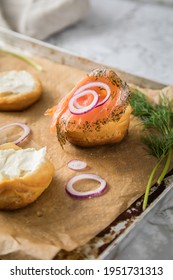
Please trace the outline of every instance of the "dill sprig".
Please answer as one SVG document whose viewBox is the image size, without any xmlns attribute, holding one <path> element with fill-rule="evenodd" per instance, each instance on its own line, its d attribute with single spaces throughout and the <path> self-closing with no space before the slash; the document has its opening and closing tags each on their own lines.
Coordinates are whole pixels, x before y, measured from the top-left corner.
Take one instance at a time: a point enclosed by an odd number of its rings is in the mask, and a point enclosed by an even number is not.
<svg viewBox="0 0 173 280">
<path fill-rule="evenodd" d="M 24 55 L 9 51 L 2 49 L 0 49 L 0 52 L 3 53 L 11 55 L 15 57 L 24 61 L 32 66 L 39 71 L 42 71 L 42 66 L 40 65 L 32 59 Z"/>
<path fill-rule="evenodd" d="M 143 210 L 145 210 L 147 206 L 148 202 L 148 198 L 150 189 L 152 185 L 154 176 L 161 162 L 164 160 L 165 162 L 164 166 L 160 175 L 157 181 L 157 184 L 160 185 L 168 171 L 170 166 L 172 154 L 173 140 L 173 107 L 169 99 L 164 94 L 160 94 L 159 104 L 151 104 L 143 93 L 136 89 L 131 89 L 131 105 L 133 109 L 133 114 L 141 119 L 142 122 L 145 129 L 145 134 L 142 138 L 143 143 L 148 147 L 149 153 L 157 158 L 157 161 L 149 177 L 144 197 L 143 206 Z"/>
<path fill-rule="evenodd" d="M 148 118 L 151 114 L 154 108 L 153 107 L 146 99 L 143 93 L 136 89 L 131 89 L 131 98 L 130 102 L 133 109 L 133 114 L 136 116 L 140 117 L 142 119 Z"/>
</svg>

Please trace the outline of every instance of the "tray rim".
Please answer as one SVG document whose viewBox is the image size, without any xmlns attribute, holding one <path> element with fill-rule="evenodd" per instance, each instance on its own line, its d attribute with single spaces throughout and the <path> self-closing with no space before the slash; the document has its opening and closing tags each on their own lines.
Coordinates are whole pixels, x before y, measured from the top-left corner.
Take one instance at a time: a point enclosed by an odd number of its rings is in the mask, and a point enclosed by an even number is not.
<svg viewBox="0 0 173 280">
<path fill-rule="evenodd" d="M 118 75 L 123 76 L 124 76 L 123 79 L 128 82 L 126 83 L 131 83 L 127 77 L 127 76 L 131 78 L 129 79 L 134 79 L 134 84 L 140 86 L 139 81 L 140 80 L 142 81 L 143 85 L 143 87 L 147 87 L 149 84 L 154 90 L 155 86 L 157 88 L 161 88 L 169 85 L 161 83 L 158 81 L 153 80 L 137 75 L 128 72 L 123 70 L 103 63 L 99 63 L 93 60 L 77 54 L 67 50 L 58 46 L 53 45 L 44 41 L 39 40 L 20 33 L 1 27 L 0 26 L 0 40 L 2 39 L 1 38 L 12 39 L 10 38 L 16 39 L 22 42 L 23 41 L 27 42 L 34 46 L 38 45 L 46 49 L 52 50 L 52 54 L 57 51 L 59 55 L 65 56 L 68 58 L 66 59 L 59 59 L 62 64 L 64 64 L 78 68 L 79 66 L 81 70 L 88 70 L 89 71 L 96 67 L 109 67 L 113 69 L 117 72 Z M 33 49 L 35 48 L 29 50 L 34 54 Z M 41 55 L 40 53 L 40 57 L 44 57 Z M 76 65 L 74 65 L 74 62 L 76 62 Z M 1 50 L 1 45 L 0 48 Z M 89 67 L 90 69 L 87 68 Z"/>
</svg>

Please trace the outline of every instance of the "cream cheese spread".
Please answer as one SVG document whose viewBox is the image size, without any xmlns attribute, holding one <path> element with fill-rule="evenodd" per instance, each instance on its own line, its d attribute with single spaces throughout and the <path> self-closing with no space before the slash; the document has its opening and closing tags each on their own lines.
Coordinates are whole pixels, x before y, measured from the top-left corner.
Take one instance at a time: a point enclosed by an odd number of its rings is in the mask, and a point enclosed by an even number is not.
<svg viewBox="0 0 173 280">
<path fill-rule="evenodd" d="M 46 149 L 45 147 L 39 150 L 35 150 L 34 148 L 23 149 L 19 150 L 10 149 L 6 150 L 0 150 L 0 181 L 2 181 L 6 179 L 12 179 L 18 177 L 22 177 L 29 174 L 30 173 L 34 172 L 46 159 Z"/>
<path fill-rule="evenodd" d="M 0 74 L 0 96 L 4 96 L 6 92 L 7 93 L 21 94 L 29 92 L 33 90 L 35 86 L 35 81 L 31 74 L 26 71 L 9 71 Z"/>
</svg>

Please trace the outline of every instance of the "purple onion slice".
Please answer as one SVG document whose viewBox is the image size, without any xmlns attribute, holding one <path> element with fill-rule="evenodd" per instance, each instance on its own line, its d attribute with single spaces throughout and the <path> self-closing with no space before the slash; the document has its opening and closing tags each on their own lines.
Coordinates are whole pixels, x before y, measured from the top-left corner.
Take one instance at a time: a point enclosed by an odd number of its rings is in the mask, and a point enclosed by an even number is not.
<svg viewBox="0 0 173 280">
<path fill-rule="evenodd" d="M 107 188 L 107 184 L 105 180 L 99 176 L 94 174 L 87 173 L 83 174 L 77 175 L 71 178 L 68 182 L 66 186 L 66 192 L 71 196 L 77 198 L 81 198 L 81 199 L 85 198 L 89 198 L 99 196 L 103 194 L 106 190 Z M 94 190 L 81 192 L 82 191 L 78 191 L 73 188 L 74 183 L 78 182 L 79 180 L 83 180 L 85 179 L 89 179 L 97 181 L 100 183 L 99 187 Z"/>
<path fill-rule="evenodd" d="M 28 136 L 30 132 L 30 128 L 26 125 L 22 123 L 16 122 L 8 124 L 7 124 L 0 127 L 0 132 L 5 129 L 9 127 L 16 126 L 18 126 L 22 128 L 23 129 L 23 133 L 18 139 L 13 142 L 13 143 L 17 145 L 18 144 L 22 141 Z"/>
<path fill-rule="evenodd" d="M 107 93 L 106 97 L 102 100 L 103 101 L 98 102 L 96 107 L 97 107 L 104 104 L 109 98 L 111 94 L 111 92 L 110 88 L 106 83 L 100 82 L 91 82 L 89 83 L 88 83 L 82 86 L 75 91 L 74 96 L 79 94 L 80 93 L 84 92 L 87 89 L 88 90 L 93 87 L 99 87 L 105 89 Z"/>
<path fill-rule="evenodd" d="M 70 169 L 78 171 L 78 170 L 82 170 L 87 167 L 87 163 L 83 161 L 75 159 L 74 159 L 70 161 L 69 161 L 67 165 Z"/>
<path fill-rule="evenodd" d="M 98 101 L 98 95 L 95 91 L 91 90 L 86 90 L 76 95 L 73 95 L 73 96 L 70 100 L 68 105 L 69 107 L 70 112 L 73 114 L 80 115 L 86 113 L 90 111 L 97 105 Z M 77 99 L 80 97 L 87 95 L 87 94 L 91 94 L 93 95 L 93 99 L 91 103 L 89 105 L 85 106 L 81 106 L 81 105 L 77 103 Z"/>
</svg>

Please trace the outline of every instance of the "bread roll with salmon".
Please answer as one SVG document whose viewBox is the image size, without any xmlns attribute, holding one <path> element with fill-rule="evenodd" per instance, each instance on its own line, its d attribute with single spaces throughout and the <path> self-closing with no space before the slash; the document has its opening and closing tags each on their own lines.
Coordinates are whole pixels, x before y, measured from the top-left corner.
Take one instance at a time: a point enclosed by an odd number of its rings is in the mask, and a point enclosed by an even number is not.
<svg viewBox="0 0 173 280">
<path fill-rule="evenodd" d="M 51 162 L 46 156 L 46 149 L 44 148 L 37 150 L 32 148 L 24 149 L 19 148 L 18 146 L 12 143 L 8 143 L 6 144 L 0 145 L 0 204 L 0 209 L 7 210 L 12 210 L 16 209 L 21 208 L 31 203 L 37 199 L 49 185 L 51 181 L 54 174 L 54 168 Z"/>
<path fill-rule="evenodd" d="M 42 87 L 40 82 L 39 79 L 27 71 L 21 70 L 23 71 L 9 71 L 0 73 L 0 111 L 18 111 L 23 110 L 27 108 L 37 101 L 40 97 L 42 93 Z"/>
<path fill-rule="evenodd" d="M 121 142 L 127 133 L 132 109 L 129 103 L 130 93 L 127 84 L 121 80 L 113 70 L 109 69 L 96 69 L 80 81 L 72 90 L 72 91 L 63 98 L 58 105 L 46 111 L 46 115 L 52 115 L 51 130 L 56 130 L 58 139 L 62 147 L 66 142 L 66 140 L 75 145 L 87 147 Z"/>
</svg>

